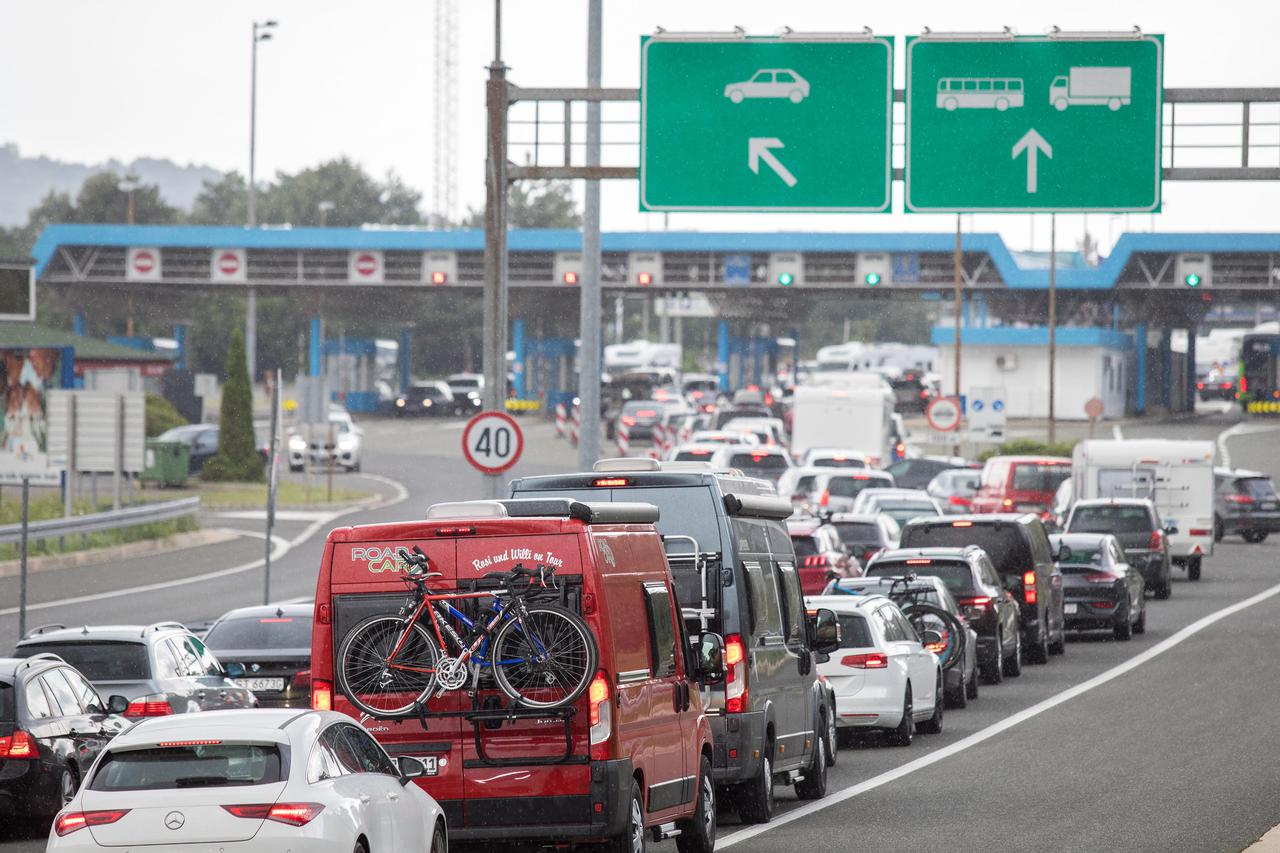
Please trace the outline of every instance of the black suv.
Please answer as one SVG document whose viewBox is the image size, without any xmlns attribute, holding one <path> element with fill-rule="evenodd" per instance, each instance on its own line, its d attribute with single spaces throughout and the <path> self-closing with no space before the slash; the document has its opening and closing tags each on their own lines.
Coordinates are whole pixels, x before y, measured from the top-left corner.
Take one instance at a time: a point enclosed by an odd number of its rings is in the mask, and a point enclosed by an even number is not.
<svg viewBox="0 0 1280 853">
<path fill-rule="evenodd" d="M 80 673 L 54 654 L 40 654 L 25 658 L 0 658 L 0 811 L 10 819 L 50 818 L 76 794 L 82 775 L 109 741 L 130 724 L 120 716 L 129 703 L 125 697 L 113 695 L 106 703 Z"/>
<path fill-rule="evenodd" d="M 1001 579 L 1003 588 L 1009 591 L 1020 605 L 1021 639 L 1026 659 L 1032 663 L 1046 663 L 1050 653 L 1059 654 L 1065 651 L 1065 628 L 1062 574 L 1054 561 L 1047 533 L 1039 516 L 1029 514 L 987 514 L 911 520 L 903 529 L 900 544 L 902 548 L 953 547 L 977 545 L 987 553 Z"/>
<path fill-rule="evenodd" d="M 726 801 L 733 803 L 744 822 L 768 822 L 774 811 L 774 781 L 795 784 L 798 797 L 814 800 L 825 795 L 827 757 L 834 748 L 823 684 L 818 680 L 815 653 L 833 653 L 840 643 L 821 644 L 817 638 L 837 631 L 835 615 L 824 608 L 809 618 L 803 601 L 792 542 L 783 521 L 792 513 L 791 503 L 762 481 L 677 462 L 668 470 L 652 459 L 601 460 L 592 472 L 521 478 L 512 482 L 512 498 L 565 497 L 596 503 L 605 501 L 649 503 L 661 510 L 657 527 L 663 537 L 684 614 L 694 637 L 709 629 L 725 637 L 726 681 L 712 689 L 713 775 Z"/>
<path fill-rule="evenodd" d="M 971 545 L 966 547 L 942 547 L 896 549 L 883 552 L 872 559 L 865 571 L 867 576 L 892 576 L 910 573 L 940 578 L 955 599 L 969 624 L 978 634 L 978 664 L 984 681 L 990 684 L 1000 683 L 1005 675 L 1016 676 L 1021 674 L 1020 652 L 1022 647 L 1019 626 L 1019 604 L 1002 585 L 1000 577 L 986 552 L 980 547 Z"/>
<path fill-rule="evenodd" d="M 1215 541 L 1221 541 L 1225 535 L 1240 534 L 1247 543 L 1262 543 L 1270 533 L 1280 531 L 1280 499 L 1270 476 L 1259 472 L 1227 469 L 1215 469 L 1215 507 L 1214 530 Z"/>
</svg>

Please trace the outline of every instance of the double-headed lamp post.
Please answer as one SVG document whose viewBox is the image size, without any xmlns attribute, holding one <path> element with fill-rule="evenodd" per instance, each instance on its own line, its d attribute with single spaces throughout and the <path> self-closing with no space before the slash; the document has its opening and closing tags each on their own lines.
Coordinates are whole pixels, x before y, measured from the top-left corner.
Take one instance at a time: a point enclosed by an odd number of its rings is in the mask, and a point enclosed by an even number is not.
<svg viewBox="0 0 1280 853">
<path fill-rule="evenodd" d="M 277 26 L 276 20 L 268 20 L 264 22 L 252 22 L 250 133 L 248 181 L 247 188 L 247 223 L 250 228 L 257 225 L 256 213 L 256 105 L 257 51 L 259 42 L 270 40 L 272 36 L 271 30 Z M 252 384 L 256 374 L 256 291 L 251 285 L 247 291 L 245 330 L 245 342 L 247 369 Z"/>
</svg>

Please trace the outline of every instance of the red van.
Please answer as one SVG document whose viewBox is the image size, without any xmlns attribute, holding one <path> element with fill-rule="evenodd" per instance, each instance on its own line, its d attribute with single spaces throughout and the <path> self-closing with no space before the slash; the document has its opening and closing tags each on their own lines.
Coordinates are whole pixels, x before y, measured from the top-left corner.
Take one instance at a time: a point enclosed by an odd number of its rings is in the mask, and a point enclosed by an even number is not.
<svg viewBox="0 0 1280 853">
<path fill-rule="evenodd" d="M 982 470 L 979 489 L 972 500 L 971 513 L 1016 513 L 1033 512 L 1045 519 L 1051 513 L 1056 492 L 1063 481 L 1071 477 L 1071 462 L 1070 458 L 1041 456 L 995 456 L 988 460 Z"/>
<path fill-rule="evenodd" d="M 659 511 L 650 504 L 587 504 L 564 498 L 447 503 L 431 507 L 425 520 L 335 529 L 327 539 L 317 583 L 312 654 L 312 705 L 350 713 L 394 756 L 410 755 L 424 760 L 429 774 L 416 780 L 443 806 L 452 841 L 536 840 L 545 844 L 598 840 L 627 851 L 678 833 L 682 853 L 711 853 L 716 833 L 715 787 L 711 775 L 712 733 L 702 705 L 700 683 L 723 679 L 723 639 L 712 633 L 689 642 L 661 539 L 654 526 Z M 585 619 L 599 651 L 598 671 L 587 689 L 568 707 L 549 710 L 514 706 L 483 668 L 475 695 L 466 687 L 433 697 L 419 713 L 388 719 L 363 717 L 335 684 L 335 650 L 352 627 L 373 614 L 398 613 L 407 601 L 406 565 L 398 552 L 417 548 L 428 558 L 430 592 L 492 590 L 503 584 L 493 574 L 544 566 L 555 570 L 550 588 L 540 593 Z M 491 598 L 465 600 L 487 608 Z"/>
</svg>

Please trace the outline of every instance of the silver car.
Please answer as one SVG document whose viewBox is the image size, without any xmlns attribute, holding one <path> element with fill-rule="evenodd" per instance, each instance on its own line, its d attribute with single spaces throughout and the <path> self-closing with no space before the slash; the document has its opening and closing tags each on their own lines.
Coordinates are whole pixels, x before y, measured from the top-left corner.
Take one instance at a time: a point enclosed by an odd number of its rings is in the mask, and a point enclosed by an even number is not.
<svg viewBox="0 0 1280 853">
<path fill-rule="evenodd" d="M 256 707 L 258 703 L 252 692 L 237 685 L 231 678 L 244 672 L 229 672 L 193 633 L 177 622 L 161 622 L 146 626 L 86 626 L 72 629 L 61 625 L 42 626 L 26 634 L 16 647 L 19 657 L 53 652 L 81 672 L 102 695 L 121 694 L 130 701 L 124 716 L 135 718 L 212 710 Z"/>
</svg>

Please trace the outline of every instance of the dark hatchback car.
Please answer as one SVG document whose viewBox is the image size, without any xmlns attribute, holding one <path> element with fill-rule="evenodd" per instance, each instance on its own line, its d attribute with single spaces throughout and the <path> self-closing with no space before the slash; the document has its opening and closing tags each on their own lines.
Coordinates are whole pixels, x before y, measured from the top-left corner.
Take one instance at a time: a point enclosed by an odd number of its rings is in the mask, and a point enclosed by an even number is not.
<svg viewBox="0 0 1280 853">
<path fill-rule="evenodd" d="M 1047 533 L 1039 516 L 1028 514 L 989 514 L 913 520 L 904 527 L 900 543 L 902 548 L 950 547 L 979 546 L 987 553 L 1005 589 L 1011 593 L 1020 606 L 1020 634 L 1026 658 L 1031 663 L 1046 663 L 1049 655 L 1065 652 L 1065 624 L 1063 612 L 1062 575 L 1053 560 Z"/>
<path fill-rule="evenodd" d="M 1113 535 L 1076 533 L 1051 536 L 1051 543 L 1063 575 L 1065 619 L 1069 630 L 1112 630 L 1117 640 L 1127 641 L 1136 633 L 1145 633 L 1145 583 L 1140 573 L 1129 566 L 1119 541 Z"/>
<path fill-rule="evenodd" d="M 426 382 L 413 384 L 403 393 L 396 398 L 395 411 L 397 416 L 415 415 L 420 416 L 446 416 L 453 413 L 454 405 L 454 395 L 449 385 L 444 382 Z"/>
<path fill-rule="evenodd" d="M 1221 541 L 1225 535 L 1240 534 L 1247 543 L 1261 543 L 1271 533 L 1280 531 L 1280 500 L 1272 480 L 1268 475 L 1255 471 L 1215 469 L 1215 510 L 1214 529 L 1215 541 Z"/>
<path fill-rule="evenodd" d="M 39 654 L 29 658 L 0 658 L 0 816 L 0 822 L 49 819 L 72 799 L 85 772 L 106 744 L 130 723 L 119 715 L 129 705 L 126 698 L 112 695 L 106 702 L 78 671 L 53 654 Z"/>
<path fill-rule="evenodd" d="M 1157 599 L 1168 599 L 1171 594 L 1171 562 L 1166 532 L 1154 505 L 1150 500 L 1131 498 L 1078 500 L 1072 507 L 1064 526 L 1064 533 L 1111 533 L 1119 540 L 1129 565 L 1138 570 Z"/>
<path fill-rule="evenodd" d="M 972 468 L 976 470 L 976 466 L 959 457 L 932 456 L 917 457 L 902 459 L 888 466 L 885 470 L 892 474 L 898 488 L 924 490 L 939 473 L 949 470 Z"/>
<path fill-rule="evenodd" d="M 959 548 L 898 549 L 881 554 L 867 566 L 867 576 L 891 576 L 909 573 L 936 577 L 944 583 L 977 636 L 978 667 L 983 679 L 990 684 L 1000 683 L 1005 675 L 1016 676 L 1021 673 L 1020 657 L 1019 608 L 1012 595 L 1003 588 L 999 576 L 987 554 L 978 546 Z"/>
<path fill-rule="evenodd" d="M 200 474 L 205 463 L 217 453 L 219 441 L 219 427 L 215 424 L 192 424 L 171 428 L 157 437 L 158 441 L 183 443 L 189 447 L 189 473 L 193 475 Z"/>
<path fill-rule="evenodd" d="M 310 707 L 310 671 L 313 604 L 290 604 L 240 608 L 224 614 L 208 629 L 203 641 L 224 666 L 240 665 L 244 675 L 234 679 L 238 685 L 251 691 L 262 707 Z"/>
<path fill-rule="evenodd" d="M 629 439 L 633 441 L 645 441 L 652 440 L 656 425 L 660 422 L 663 411 L 663 404 L 654 400 L 628 401 L 623 404 L 613 428 L 613 434 L 616 435 L 620 427 L 626 426 Z"/>
</svg>

